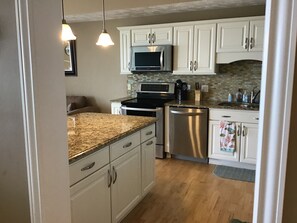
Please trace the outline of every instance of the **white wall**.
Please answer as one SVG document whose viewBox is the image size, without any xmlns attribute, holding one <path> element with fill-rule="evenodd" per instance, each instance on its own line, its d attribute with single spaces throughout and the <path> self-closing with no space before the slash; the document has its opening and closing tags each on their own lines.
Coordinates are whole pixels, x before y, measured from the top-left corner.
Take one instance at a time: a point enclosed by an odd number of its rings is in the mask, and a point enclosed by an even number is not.
<svg viewBox="0 0 297 223">
<path fill-rule="evenodd" d="M 9 222 L 22 223 L 30 222 L 30 212 L 29 205 L 28 186 L 26 166 L 26 157 L 23 127 L 21 94 L 20 83 L 20 78 L 18 66 L 18 54 L 15 12 L 14 1 L 8 0 L 1 1 L 0 13 L 1 17 L 0 24 L 0 121 L 1 125 L 0 132 L 0 149 L 1 153 L 0 158 L 0 214 L 1 222 Z"/>
<path fill-rule="evenodd" d="M 0 132 L 0 192 L 0 221 L 6 223 L 48 222 L 65 223 L 70 223 L 69 175 L 66 124 L 65 95 L 62 49 L 62 44 L 60 40 L 61 24 L 61 0 L 2 0 L 0 10 L 0 121 L 1 125 Z"/>
</svg>

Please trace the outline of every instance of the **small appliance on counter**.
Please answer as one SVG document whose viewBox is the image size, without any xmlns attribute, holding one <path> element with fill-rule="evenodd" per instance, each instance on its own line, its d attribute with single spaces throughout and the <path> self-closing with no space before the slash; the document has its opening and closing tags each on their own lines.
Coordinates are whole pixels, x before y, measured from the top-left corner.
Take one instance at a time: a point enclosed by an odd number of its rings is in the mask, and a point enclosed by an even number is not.
<svg viewBox="0 0 297 223">
<path fill-rule="evenodd" d="M 180 101 L 182 100 L 186 100 L 188 97 L 188 87 L 186 82 L 182 82 L 179 78 L 176 82 L 175 86 L 176 98 L 176 99 Z"/>
</svg>

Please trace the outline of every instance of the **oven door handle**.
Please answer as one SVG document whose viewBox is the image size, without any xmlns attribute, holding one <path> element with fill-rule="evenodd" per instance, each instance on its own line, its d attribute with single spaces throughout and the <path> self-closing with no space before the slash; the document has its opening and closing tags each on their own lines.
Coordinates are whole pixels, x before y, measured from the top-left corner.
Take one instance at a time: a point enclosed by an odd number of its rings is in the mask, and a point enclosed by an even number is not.
<svg viewBox="0 0 297 223">
<path fill-rule="evenodd" d="M 124 110 L 138 111 L 142 111 L 155 112 L 163 110 L 161 109 L 163 108 L 149 109 L 145 108 L 141 108 L 127 107 L 122 106 L 121 109 Z"/>
</svg>

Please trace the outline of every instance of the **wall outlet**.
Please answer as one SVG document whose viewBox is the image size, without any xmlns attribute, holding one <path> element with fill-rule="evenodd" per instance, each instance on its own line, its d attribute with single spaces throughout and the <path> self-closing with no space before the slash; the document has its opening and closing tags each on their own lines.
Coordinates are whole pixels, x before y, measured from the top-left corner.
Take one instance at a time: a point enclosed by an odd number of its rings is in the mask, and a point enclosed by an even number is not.
<svg viewBox="0 0 297 223">
<path fill-rule="evenodd" d="M 208 92 L 208 85 L 202 85 L 201 88 L 201 92 Z"/>
<path fill-rule="evenodd" d="M 127 90 L 130 91 L 131 91 L 131 87 L 132 89 L 130 82 L 127 86 Z"/>
</svg>

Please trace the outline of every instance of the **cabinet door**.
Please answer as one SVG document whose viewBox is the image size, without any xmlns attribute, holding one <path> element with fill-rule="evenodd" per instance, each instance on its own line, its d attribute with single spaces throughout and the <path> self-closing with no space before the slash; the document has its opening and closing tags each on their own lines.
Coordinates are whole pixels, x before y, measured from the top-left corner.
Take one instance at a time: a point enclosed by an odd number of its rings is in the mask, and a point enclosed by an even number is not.
<svg viewBox="0 0 297 223">
<path fill-rule="evenodd" d="M 173 28 L 171 27 L 161 27 L 159 28 L 152 28 L 151 33 L 151 43 L 155 45 L 172 45 L 173 43 L 173 34 L 172 32 Z"/>
<path fill-rule="evenodd" d="M 263 51 L 264 33 L 264 26 L 265 22 L 263 18 L 262 20 L 251 20 L 250 23 L 250 51 L 258 52 L 262 52 Z"/>
<path fill-rule="evenodd" d="M 244 123 L 242 123 L 242 131 L 241 144 L 241 148 L 240 161 L 246 163 L 252 164 L 256 164 L 257 151 L 258 135 L 258 124 Z"/>
<path fill-rule="evenodd" d="M 238 155 L 239 153 L 240 139 L 236 134 L 236 149 L 234 153 L 227 152 L 223 151 L 220 150 L 220 125 L 219 127 L 220 121 L 209 121 L 209 158 L 211 158 L 223 160 L 235 161 L 239 161 L 239 157 Z M 236 127 L 238 126 L 236 123 Z"/>
<path fill-rule="evenodd" d="M 142 196 L 146 195 L 151 189 L 153 186 L 155 182 L 155 152 L 156 142 L 156 138 L 152 138 L 141 144 L 142 168 Z"/>
<path fill-rule="evenodd" d="M 130 51 L 131 45 L 130 30 L 124 30 L 120 31 L 120 60 L 121 70 L 121 74 L 131 74 L 130 69 Z"/>
<path fill-rule="evenodd" d="M 216 24 L 207 24 L 205 25 L 198 25 L 194 26 L 194 45 L 193 68 L 194 74 L 214 74 L 215 72 L 215 48 L 216 28 Z"/>
<path fill-rule="evenodd" d="M 108 186 L 108 178 L 109 164 L 107 166 L 97 171 L 89 176 L 83 180 L 74 185 L 70 188 L 71 198 L 71 209 L 72 223 L 92 223 L 107 222 L 111 222 L 110 192 L 110 188 Z"/>
<path fill-rule="evenodd" d="M 232 22 L 218 23 L 217 34 L 218 35 L 217 40 L 217 52 L 246 52 L 248 49 L 248 41 L 249 41 L 248 37 L 249 21 L 238 21 L 236 22 Z"/>
<path fill-rule="evenodd" d="M 150 44 L 151 33 L 151 29 L 149 28 L 140 28 L 138 29 L 133 29 L 132 32 L 132 46 L 141 46 Z"/>
<path fill-rule="evenodd" d="M 174 50 L 173 57 L 174 55 L 173 72 L 175 74 L 192 74 L 193 64 L 193 60 L 192 62 L 193 56 L 193 26 L 176 26 L 178 27 L 174 27 Z"/>
<path fill-rule="evenodd" d="M 111 163 L 111 165 L 113 176 L 113 181 L 111 194 L 112 196 L 112 222 L 120 222 L 127 214 L 131 210 L 132 210 L 139 201 L 141 197 L 141 177 L 140 154 L 140 145 L 135 148 L 124 155 L 120 157 Z"/>
</svg>

